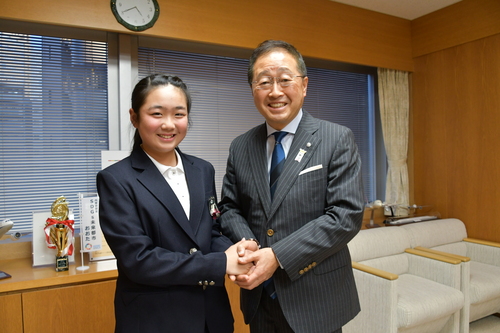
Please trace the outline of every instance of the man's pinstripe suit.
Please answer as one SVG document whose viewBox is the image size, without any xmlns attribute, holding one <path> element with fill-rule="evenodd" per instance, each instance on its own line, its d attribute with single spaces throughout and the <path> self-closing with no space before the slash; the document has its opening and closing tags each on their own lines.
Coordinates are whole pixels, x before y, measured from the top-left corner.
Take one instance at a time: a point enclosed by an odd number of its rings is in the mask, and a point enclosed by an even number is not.
<svg viewBox="0 0 500 333">
<path fill-rule="evenodd" d="M 270 196 L 266 151 L 267 132 L 265 123 L 256 127 L 235 139 L 231 144 L 226 173 L 223 183 L 220 222 L 224 232 L 234 243 L 242 238 L 257 238 L 263 247 L 271 247 L 281 266 L 273 275 L 279 302 L 286 318 L 294 333 L 332 332 L 341 327 L 360 311 L 347 243 L 357 234 L 361 226 L 364 203 L 361 176 L 361 163 L 352 133 L 348 128 L 312 117 L 309 113 L 303 110 L 303 116 L 293 139 L 273 200 Z M 254 318 L 262 293 L 262 285 L 252 290 L 241 290 L 241 307 L 247 324 Z M 297 158 L 301 150 L 304 157 Z"/>
</svg>

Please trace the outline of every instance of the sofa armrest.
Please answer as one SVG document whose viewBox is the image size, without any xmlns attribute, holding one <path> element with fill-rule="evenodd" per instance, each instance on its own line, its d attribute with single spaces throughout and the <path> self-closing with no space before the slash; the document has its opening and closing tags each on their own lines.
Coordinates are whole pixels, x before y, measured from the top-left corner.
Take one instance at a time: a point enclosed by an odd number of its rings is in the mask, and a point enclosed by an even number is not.
<svg viewBox="0 0 500 333">
<path fill-rule="evenodd" d="M 398 275 L 355 262 L 351 262 L 358 292 L 361 311 L 357 316 L 343 327 L 343 333 L 349 333 L 369 332 L 372 333 L 397 333 L 397 295 Z"/>
<path fill-rule="evenodd" d="M 467 254 L 471 259 L 471 260 L 495 266 L 500 267 L 500 245 L 499 243 L 481 240 L 469 238 L 465 238 L 464 242 L 467 248 Z"/>
<path fill-rule="evenodd" d="M 408 256 L 409 264 L 408 273 L 446 285 L 461 290 L 461 260 L 424 251 L 412 249 L 408 249 L 404 251 Z"/>
<path fill-rule="evenodd" d="M 460 259 L 448 256 L 435 253 L 429 251 L 425 251 L 418 249 L 412 249 L 410 248 L 405 250 L 406 253 L 410 253 L 411 254 L 416 255 L 430 259 L 436 260 L 451 264 L 458 264 L 462 261 Z"/>
<path fill-rule="evenodd" d="M 478 239 L 470 238 L 464 238 L 463 241 L 468 242 L 484 245 L 491 246 L 495 247 L 500 248 L 500 243 L 489 241 L 482 240 Z"/>
<path fill-rule="evenodd" d="M 398 275 L 382 270 L 356 262 L 352 261 L 352 267 L 356 269 L 376 276 L 379 277 L 389 280 L 396 280 L 398 277 Z"/>
<path fill-rule="evenodd" d="M 460 312 L 460 333 L 468 332 L 469 323 L 470 305 L 470 258 L 468 257 L 458 255 L 447 252 L 440 251 L 423 247 L 415 247 L 414 250 L 424 251 L 441 256 L 448 256 L 457 259 L 461 261 L 460 268 L 461 273 L 460 284 L 460 289 L 464 296 L 464 306 Z"/>
<path fill-rule="evenodd" d="M 419 246 L 414 248 L 415 250 L 427 252 L 437 255 L 442 256 L 449 257 L 460 260 L 463 262 L 467 262 L 471 260 L 469 259 L 471 258 L 463 256 L 454 254 L 447 252 L 440 251 L 432 249 Z"/>
</svg>

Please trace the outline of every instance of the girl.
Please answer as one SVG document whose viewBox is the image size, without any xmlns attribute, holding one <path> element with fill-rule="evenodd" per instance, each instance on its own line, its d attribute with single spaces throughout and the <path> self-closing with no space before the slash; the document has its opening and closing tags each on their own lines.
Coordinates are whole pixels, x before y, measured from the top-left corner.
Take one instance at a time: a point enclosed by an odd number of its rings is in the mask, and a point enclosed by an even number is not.
<svg viewBox="0 0 500 333">
<path fill-rule="evenodd" d="M 191 98 L 186 86 L 179 77 L 154 74 L 144 78 L 135 86 L 132 96 L 132 107 L 129 112 L 131 122 L 136 129 L 133 148 L 130 156 L 98 173 L 97 178 L 97 187 L 100 199 L 100 224 L 106 239 L 117 260 L 118 272 L 115 299 L 116 332 L 233 333 L 233 320 L 224 282 L 226 273 L 231 275 L 246 274 L 252 265 L 238 265 L 237 245 L 222 235 L 215 220 L 218 212 L 215 205 L 216 199 L 213 165 L 203 160 L 183 153 L 177 148 L 186 135 L 191 104 Z"/>
</svg>

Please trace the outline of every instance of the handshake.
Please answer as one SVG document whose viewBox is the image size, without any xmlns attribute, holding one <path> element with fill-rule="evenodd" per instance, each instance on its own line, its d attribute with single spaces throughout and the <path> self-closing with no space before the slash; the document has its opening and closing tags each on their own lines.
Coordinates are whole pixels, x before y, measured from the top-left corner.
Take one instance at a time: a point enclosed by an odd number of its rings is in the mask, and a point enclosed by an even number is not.
<svg viewBox="0 0 500 333">
<path fill-rule="evenodd" d="M 228 248 L 225 252 L 227 259 L 226 268 L 226 272 L 232 281 L 242 288 L 250 290 L 253 289 L 271 277 L 279 266 L 279 263 L 273 251 L 270 247 L 260 249 L 256 241 L 243 238 L 242 240 Z"/>
</svg>

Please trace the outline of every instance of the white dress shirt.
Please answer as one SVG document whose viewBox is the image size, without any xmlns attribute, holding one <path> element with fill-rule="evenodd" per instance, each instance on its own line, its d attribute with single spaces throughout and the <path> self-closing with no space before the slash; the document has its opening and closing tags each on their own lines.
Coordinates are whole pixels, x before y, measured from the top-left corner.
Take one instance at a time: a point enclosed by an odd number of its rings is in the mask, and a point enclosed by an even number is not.
<svg viewBox="0 0 500 333">
<path fill-rule="evenodd" d="M 190 197 L 184 170 L 182 160 L 179 153 L 175 150 L 177 158 L 177 166 L 167 166 L 160 163 L 146 153 L 153 162 L 165 179 L 177 197 L 183 208 L 189 221 L 190 213 Z"/>
</svg>

